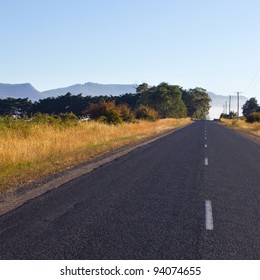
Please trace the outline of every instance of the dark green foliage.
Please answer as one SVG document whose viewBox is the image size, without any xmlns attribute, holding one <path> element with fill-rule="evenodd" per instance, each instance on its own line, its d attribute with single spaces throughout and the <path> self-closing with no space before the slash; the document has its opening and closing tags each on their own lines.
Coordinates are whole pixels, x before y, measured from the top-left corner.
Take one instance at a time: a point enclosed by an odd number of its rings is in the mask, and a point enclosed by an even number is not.
<svg viewBox="0 0 260 280">
<path fill-rule="evenodd" d="M 126 93 L 126 94 L 120 96 L 114 97 L 114 101 L 115 100 L 117 105 L 122 104 L 126 104 L 133 110 L 138 106 L 138 102 L 140 98 L 141 94 L 139 93 L 134 94 L 130 93 Z"/>
<path fill-rule="evenodd" d="M 246 101 L 247 102 L 243 105 L 242 110 L 243 108 L 243 115 L 246 117 L 251 114 L 251 113 L 260 111 L 260 108 L 257 102 L 256 98 L 250 98 L 250 99 Z"/>
<path fill-rule="evenodd" d="M 187 109 L 181 98 L 182 97 L 182 93 L 179 87 L 174 85 L 173 86 L 166 83 L 161 83 L 161 84 L 148 89 L 140 95 L 139 104 L 147 105 L 157 111 L 161 118 L 166 118 L 168 117 L 175 118 L 187 117 Z"/>
<path fill-rule="evenodd" d="M 72 95 L 71 93 L 67 93 L 67 94 L 63 96 L 59 96 L 55 98 L 53 97 L 40 100 L 39 101 L 34 103 L 32 107 L 30 112 L 33 114 L 40 112 L 42 113 L 49 114 L 49 115 L 73 112 L 75 115 L 80 116 L 82 112 L 86 107 L 91 100 L 91 96 L 83 97 L 81 94 L 77 95 Z"/>
<path fill-rule="evenodd" d="M 223 112 L 220 116 L 220 118 L 231 119 L 235 118 L 237 115 L 235 112 L 231 111 L 229 114 L 224 114 Z"/>
<path fill-rule="evenodd" d="M 139 105 L 135 112 L 136 116 L 136 119 L 139 119 L 151 121 L 155 121 L 159 119 L 159 116 L 157 112 L 153 109 L 145 105 L 141 105 L 143 104 Z"/>
<path fill-rule="evenodd" d="M 5 99 L 0 99 L 0 115 L 5 116 L 9 116 L 22 117 L 26 115 L 31 108 L 32 106 L 32 102 L 27 98 L 23 99 L 21 98 L 7 98 Z"/>
<path fill-rule="evenodd" d="M 142 93 L 147 91 L 148 89 L 148 84 L 147 83 L 143 83 L 141 84 L 136 88 L 136 92 L 138 93 Z"/>
<path fill-rule="evenodd" d="M 260 112 L 254 112 L 246 116 L 246 122 L 252 123 L 255 122 L 260 122 Z"/>
<path fill-rule="evenodd" d="M 189 117 L 197 119 L 206 119 L 209 113 L 210 105 L 211 100 L 206 90 L 202 88 L 196 87 L 198 88 L 191 89 L 187 91 L 183 90 L 182 91 L 183 93 L 182 98 L 187 108 L 188 114 Z"/>
</svg>

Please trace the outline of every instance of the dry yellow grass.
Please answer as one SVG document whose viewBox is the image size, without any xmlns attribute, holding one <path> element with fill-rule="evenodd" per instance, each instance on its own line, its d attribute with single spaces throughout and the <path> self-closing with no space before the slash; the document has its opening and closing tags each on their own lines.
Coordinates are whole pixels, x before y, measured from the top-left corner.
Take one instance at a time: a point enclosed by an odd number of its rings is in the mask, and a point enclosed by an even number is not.
<svg viewBox="0 0 260 280">
<path fill-rule="evenodd" d="M 55 127 L 50 125 L 36 124 L 32 124 L 29 130 L 21 135 L 21 130 L 20 132 L 13 129 L 8 129 L 3 132 L 0 139 L 0 191 L 12 186 L 17 185 L 46 176 L 46 175 L 60 171 L 68 167 L 87 160 L 106 152 L 123 146 L 127 144 L 137 142 L 146 137 L 158 134 L 173 128 L 185 125 L 191 122 L 189 119 L 163 119 L 156 122 L 141 121 L 138 123 L 128 124 L 124 124 L 116 126 L 93 122 L 80 123 L 79 125 L 67 127 Z"/>
<path fill-rule="evenodd" d="M 256 123 L 248 123 L 243 120 L 235 119 L 232 120 L 228 119 L 221 119 L 221 122 L 226 125 L 237 130 L 239 130 L 256 136 L 260 137 L 260 123 L 254 122 Z"/>
</svg>

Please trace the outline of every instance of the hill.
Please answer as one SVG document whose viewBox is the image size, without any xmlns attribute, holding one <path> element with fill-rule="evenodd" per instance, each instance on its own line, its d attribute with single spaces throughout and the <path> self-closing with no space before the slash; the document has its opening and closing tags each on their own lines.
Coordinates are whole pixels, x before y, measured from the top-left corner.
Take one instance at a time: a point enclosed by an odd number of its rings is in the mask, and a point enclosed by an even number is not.
<svg viewBox="0 0 260 280">
<path fill-rule="evenodd" d="M 46 91 L 41 92 L 41 94 L 45 97 L 55 97 L 59 95 L 63 95 L 69 92 L 73 94 L 78 94 L 82 93 L 84 97 L 85 96 L 88 95 L 92 96 L 107 95 L 112 95 L 116 96 L 127 93 L 135 93 L 137 85 L 133 84 L 102 84 L 87 82 L 89 83 L 81 84 L 77 84 L 70 86 L 62 88 L 54 89 Z"/>
<path fill-rule="evenodd" d="M 8 84 L 0 83 L 0 98 L 3 99 L 10 97 L 15 98 L 28 98 L 33 101 L 37 100 L 43 97 L 40 92 L 33 87 L 30 83 L 18 84 Z"/>
</svg>

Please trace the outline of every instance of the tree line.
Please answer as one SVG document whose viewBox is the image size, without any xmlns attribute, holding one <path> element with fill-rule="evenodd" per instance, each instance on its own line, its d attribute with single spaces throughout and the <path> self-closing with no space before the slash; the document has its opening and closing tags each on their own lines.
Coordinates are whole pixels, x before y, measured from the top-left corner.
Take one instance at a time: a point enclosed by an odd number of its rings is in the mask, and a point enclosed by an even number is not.
<svg viewBox="0 0 260 280">
<path fill-rule="evenodd" d="M 251 98 L 245 102 L 245 103 L 242 107 L 242 112 L 244 118 L 245 116 L 246 121 L 251 123 L 256 122 L 260 122 L 260 107 L 256 98 L 254 97 Z M 234 112 L 232 111 L 228 114 L 221 114 L 220 118 L 221 117 L 223 118 L 227 118 L 231 119 L 237 117 L 237 114 Z"/>
<path fill-rule="evenodd" d="M 142 83 L 136 89 L 136 93 L 128 93 L 118 96 L 82 96 L 82 94 L 74 95 L 70 93 L 56 97 L 50 97 L 33 102 L 27 98 L 12 98 L 0 99 L 0 115 L 5 116 L 30 117 L 38 113 L 50 115 L 57 115 L 61 114 L 72 113 L 79 118 L 82 117 L 89 117 L 111 123 L 119 123 L 122 121 L 133 121 L 135 118 L 153 120 L 160 118 L 178 118 L 189 117 L 197 119 L 207 119 L 209 111 L 211 98 L 208 95 L 206 90 L 198 87 L 193 89 L 186 90 L 179 86 L 166 83 L 161 83 L 157 86 L 149 87 L 147 83 Z"/>
</svg>

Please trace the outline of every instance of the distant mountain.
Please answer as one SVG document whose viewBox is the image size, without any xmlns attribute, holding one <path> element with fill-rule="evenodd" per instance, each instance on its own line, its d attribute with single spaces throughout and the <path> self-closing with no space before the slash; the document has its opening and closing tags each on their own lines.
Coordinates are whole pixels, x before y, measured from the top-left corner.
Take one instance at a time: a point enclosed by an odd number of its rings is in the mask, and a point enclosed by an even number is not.
<svg viewBox="0 0 260 280">
<path fill-rule="evenodd" d="M 19 98 L 28 98 L 34 101 L 39 99 L 43 97 L 42 96 L 40 92 L 33 87 L 30 83 L 18 84 L 6 84 L 0 83 L 0 98 L 3 99 L 8 98 L 6 97 Z"/>
<path fill-rule="evenodd" d="M 229 111 L 229 96 L 219 95 L 216 94 L 211 92 L 208 92 L 209 95 L 212 100 L 211 104 L 211 108 L 209 114 L 211 119 L 215 118 L 219 118 L 220 114 L 226 111 L 226 110 L 225 106 L 227 101 L 227 114 Z M 237 112 L 237 96 L 233 95 L 235 96 L 231 96 L 231 111 Z M 240 117 L 242 114 L 242 107 L 247 100 L 248 99 L 244 96 L 240 96 L 239 99 Z"/>
<path fill-rule="evenodd" d="M 107 95 L 112 95 L 116 96 L 121 95 L 127 93 L 135 93 L 137 85 L 133 84 L 102 84 L 87 82 L 89 83 L 81 84 L 77 84 L 70 86 L 62 88 L 54 89 L 46 91 L 41 92 L 42 95 L 46 97 L 55 97 L 59 95 L 63 95 L 69 92 L 73 94 L 78 94 L 82 93 L 84 97 L 85 96 L 88 95 L 92 96 Z"/>
<path fill-rule="evenodd" d="M 56 97 L 60 95 L 64 95 L 69 92 L 76 95 L 81 94 L 84 96 L 88 95 L 92 96 L 107 95 L 112 95 L 116 96 L 121 95 L 127 93 L 135 93 L 137 85 L 133 84 L 105 84 L 91 83 L 89 82 L 84 84 L 78 84 L 62 88 L 53 89 L 41 92 L 35 89 L 30 83 L 18 84 L 6 84 L 0 83 L 0 98 L 3 99 L 8 97 L 19 98 L 28 98 L 34 101 L 45 98 L 50 97 Z"/>
</svg>

